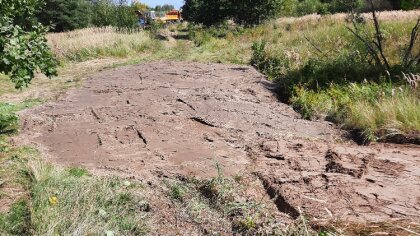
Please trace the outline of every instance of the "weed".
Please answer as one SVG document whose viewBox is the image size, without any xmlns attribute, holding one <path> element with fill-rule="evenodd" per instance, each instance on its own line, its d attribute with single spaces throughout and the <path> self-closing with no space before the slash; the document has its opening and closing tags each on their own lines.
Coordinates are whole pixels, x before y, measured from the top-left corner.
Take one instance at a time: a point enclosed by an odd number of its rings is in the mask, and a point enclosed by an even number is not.
<svg viewBox="0 0 420 236">
<path fill-rule="evenodd" d="M 177 200 L 182 201 L 186 193 L 185 192 L 184 188 L 179 184 L 174 184 L 173 186 L 172 184 L 170 191 L 170 195 L 173 199 Z"/>
<path fill-rule="evenodd" d="M 19 200 L 12 205 L 10 210 L 8 214 L 0 214 L 0 233 L 5 233 L 13 235 L 29 235 L 31 227 L 30 222 L 30 210 L 28 204 L 26 200 Z"/>
<path fill-rule="evenodd" d="M 79 177 L 79 178 L 84 176 L 88 176 L 89 174 L 88 170 L 84 169 L 86 168 L 78 167 L 72 167 L 68 169 L 68 172 L 71 176 L 75 177 Z"/>
</svg>

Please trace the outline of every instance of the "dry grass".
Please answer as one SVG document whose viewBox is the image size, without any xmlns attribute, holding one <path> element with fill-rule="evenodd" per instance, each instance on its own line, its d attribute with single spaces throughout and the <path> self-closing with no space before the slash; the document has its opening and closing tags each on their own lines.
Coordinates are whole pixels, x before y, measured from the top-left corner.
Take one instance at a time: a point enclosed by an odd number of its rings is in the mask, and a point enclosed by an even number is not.
<svg viewBox="0 0 420 236">
<path fill-rule="evenodd" d="M 285 17 L 277 19 L 275 23 L 285 24 L 289 24 L 303 22 L 317 22 L 321 20 L 326 20 L 324 19 L 332 20 L 338 22 L 344 22 L 347 17 L 347 13 L 337 13 L 332 15 L 328 15 L 312 14 L 300 17 Z M 378 14 L 379 20 L 384 21 L 405 21 L 416 20 L 420 14 L 420 10 L 403 11 L 402 10 L 398 11 L 383 11 Z M 362 16 L 367 19 L 372 19 L 372 15 L 369 13 L 363 13 Z"/>
<path fill-rule="evenodd" d="M 143 31 L 132 32 L 124 31 L 118 31 L 112 27 L 108 27 L 104 28 L 89 28 L 62 33 L 51 33 L 46 36 L 54 53 L 58 59 L 63 60 L 81 61 L 89 59 L 94 59 L 112 56 L 113 57 L 125 57 L 150 50 L 160 46 L 158 42 L 153 40 L 147 32 Z"/>
</svg>

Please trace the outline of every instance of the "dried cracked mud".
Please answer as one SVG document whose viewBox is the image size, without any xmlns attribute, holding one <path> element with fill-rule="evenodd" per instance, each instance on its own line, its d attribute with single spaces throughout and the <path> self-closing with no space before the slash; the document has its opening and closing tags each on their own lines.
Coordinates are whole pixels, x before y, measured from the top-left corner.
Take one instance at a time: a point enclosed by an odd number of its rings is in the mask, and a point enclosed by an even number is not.
<svg viewBox="0 0 420 236">
<path fill-rule="evenodd" d="M 251 67 L 244 66 L 161 61 L 103 71 L 88 79 L 81 88 L 70 90 L 56 101 L 21 113 L 22 130 L 19 141 L 36 146 L 54 162 L 66 165 L 82 165 L 98 171 L 111 171 L 126 176 L 146 179 L 179 176 L 211 177 L 216 175 L 215 162 L 219 163 L 227 176 L 252 175 L 260 182 L 265 195 L 274 203 L 278 211 L 296 218 L 303 212 L 313 220 L 322 221 L 336 220 L 356 222 L 377 222 L 399 220 L 419 222 L 420 216 L 420 147 L 412 145 L 374 144 L 370 146 L 359 146 L 344 138 L 341 132 L 328 122 L 315 122 L 304 120 L 288 106 L 278 101 L 273 90 L 275 86 Z"/>
</svg>

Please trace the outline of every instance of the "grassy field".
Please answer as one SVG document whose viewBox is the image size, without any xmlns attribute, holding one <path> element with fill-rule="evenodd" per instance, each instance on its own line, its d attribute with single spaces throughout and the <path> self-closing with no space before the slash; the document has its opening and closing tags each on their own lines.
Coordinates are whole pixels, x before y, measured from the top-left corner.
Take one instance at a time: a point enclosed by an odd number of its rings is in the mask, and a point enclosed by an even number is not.
<svg viewBox="0 0 420 236">
<path fill-rule="evenodd" d="M 0 235 L 81 235 L 139 235 L 151 230 L 151 217 L 146 193 L 150 187 L 115 177 L 100 177 L 89 174 L 85 169 L 56 167 L 45 162 L 36 150 L 10 145 L 10 138 L 18 129 L 17 111 L 54 99 L 63 91 L 79 85 L 81 81 L 100 69 L 161 59 L 224 63 L 251 64 L 279 85 L 279 97 L 289 103 L 307 119 L 329 119 L 349 130 L 357 130 L 365 141 L 385 140 L 394 135 L 418 135 L 420 131 L 420 90 L 408 85 L 403 79 L 391 81 L 383 77 L 375 77 L 377 72 L 364 60 L 366 54 L 360 42 L 348 31 L 345 13 L 328 16 L 311 15 L 299 18 L 281 18 L 253 28 L 243 28 L 232 26 L 205 29 L 186 25 L 175 26 L 150 32 L 130 32 L 118 31 L 112 28 L 92 28 L 63 33 L 48 34 L 48 39 L 54 53 L 60 61 L 59 76 L 51 81 L 39 76 L 31 87 L 22 91 L 16 91 L 6 76 L 0 76 L 0 117 L 0 213 Z M 213 214 L 214 218 L 203 218 L 202 222 L 210 223 L 218 217 L 227 218 L 231 204 L 231 186 L 238 183 L 220 178 L 210 180 L 175 182 L 167 183 L 167 200 L 179 209 L 185 209 L 191 220 Z M 382 12 L 380 16 L 385 38 L 385 51 L 392 64 L 397 64 L 409 39 L 409 34 L 420 11 L 405 12 Z M 246 218 L 233 219 L 238 231 L 254 230 L 255 226 L 263 223 L 261 207 L 257 204 L 248 203 L 243 206 L 246 213 Z M 295 228 L 280 233 L 287 235 L 307 234 L 307 228 L 300 220 Z M 210 199 L 201 193 L 206 188 L 216 192 Z M 420 73 L 418 65 L 414 72 Z"/>
</svg>

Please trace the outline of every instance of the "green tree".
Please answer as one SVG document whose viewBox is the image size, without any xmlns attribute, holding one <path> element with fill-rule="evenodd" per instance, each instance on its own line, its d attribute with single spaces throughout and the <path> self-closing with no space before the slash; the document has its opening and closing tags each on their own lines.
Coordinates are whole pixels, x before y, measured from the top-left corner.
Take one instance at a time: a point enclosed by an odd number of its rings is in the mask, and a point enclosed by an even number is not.
<svg viewBox="0 0 420 236">
<path fill-rule="evenodd" d="M 184 6 L 182 7 L 183 13 L 183 17 L 188 21 L 209 26 L 219 24 L 223 22 L 229 15 L 230 7 L 230 0 L 186 0 Z"/>
<path fill-rule="evenodd" d="M 116 25 L 116 22 L 115 7 L 113 4 L 112 0 L 98 0 L 93 2 L 92 3 L 92 17 L 91 21 L 93 25 L 100 27 L 108 26 L 112 25 Z"/>
<path fill-rule="evenodd" d="M 282 0 L 186 0 L 182 9 L 184 18 L 187 20 L 207 26 L 219 24 L 228 19 L 233 19 L 236 23 L 246 25 L 253 25 L 258 24 L 265 20 L 272 18 L 279 11 Z"/>
<path fill-rule="evenodd" d="M 30 22 L 23 23 L 22 19 L 31 18 L 37 9 L 42 3 L 38 0 L 0 0 L 0 73 L 4 73 L 9 76 L 11 80 L 15 83 L 15 87 L 18 89 L 28 86 L 34 77 L 36 72 L 39 71 L 50 77 L 57 74 L 56 68 L 57 64 L 48 46 L 45 34 L 49 29 L 38 23 L 34 24 Z"/>
<path fill-rule="evenodd" d="M 161 10 L 166 12 L 169 11 L 176 9 L 175 8 L 175 6 L 170 4 L 164 4 L 163 6 L 162 4 Z"/>
<path fill-rule="evenodd" d="M 137 4 L 128 5 L 126 0 L 120 0 L 116 3 L 112 0 L 96 0 L 92 2 L 92 19 L 91 23 L 96 26 L 100 27 L 109 26 L 113 26 L 117 27 L 121 29 L 126 28 L 133 28 L 137 26 L 137 22 L 138 20 L 135 12 L 137 8 Z"/>
<path fill-rule="evenodd" d="M 85 0 L 45 0 L 45 5 L 37 14 L 37 18 L 45 25 L 53 24 L 52 30 L 56 32 L 70 31 L 76 29 L 87 27 L 89 23 L 90 9 L 90 4 Z"/>
<path fill-rule="evenodd" d="M 229 6 L 230 10 L 230 15 L 235 22 L 244 25 L 252 25 L 259 24 L 268 19 L 272 18 L 277 15 L 281 7 L 282 1 L 280 0 L 236 0 L 230 2 L 231 6 Z"/>
<path fill-rule="evenodd" d="M 142 12 L 145 12 L 149 10 L 151 8 L 146 4 L 142 3 L 137 0 L 132 1 L 132 4 L 131 4 L 134 9 L 134 10 L 138 10 Z"/>
<path fill-rule="evenodd" d="M 135 8 L 132 6 L 128 5 L 126 0 L 119 0 L 118 4 L 116 7 L 116 26 L 120 29 L 131 29 L 136 27 L 137 26 L 138 18 L 135 13 Z"/>
<path fill-rule="evenodd" d="M 404 10 L 419 9 L 420 7 L 420 1 L 418 0 L 401 0 L 400 3 L 400 8 Z"/>
</svg>

